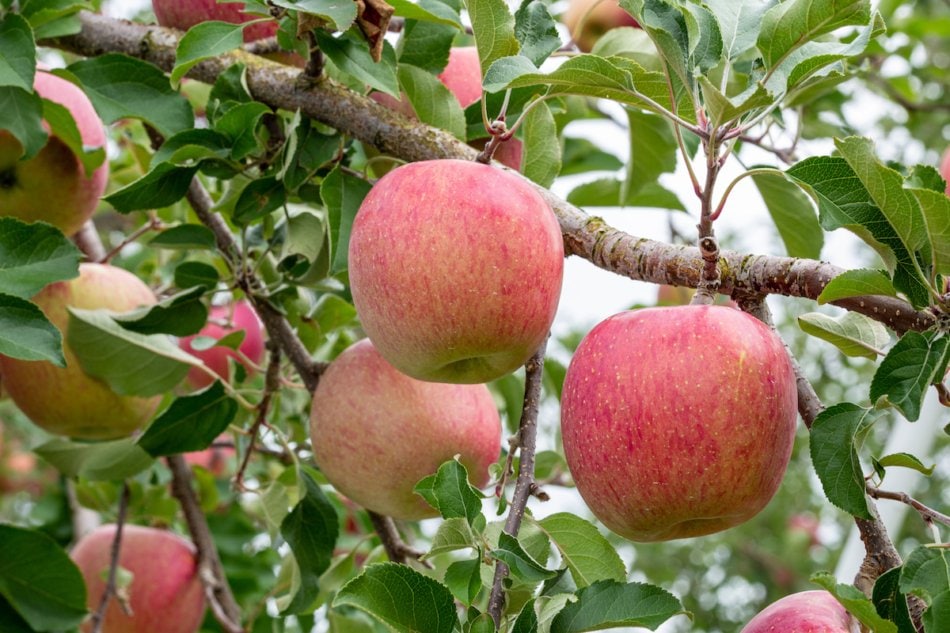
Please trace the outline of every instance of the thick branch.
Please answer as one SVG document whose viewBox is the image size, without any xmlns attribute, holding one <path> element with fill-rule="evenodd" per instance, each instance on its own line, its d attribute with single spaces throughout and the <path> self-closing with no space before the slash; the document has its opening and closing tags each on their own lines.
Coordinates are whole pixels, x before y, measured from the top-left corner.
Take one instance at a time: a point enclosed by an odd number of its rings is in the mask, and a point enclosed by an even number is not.
<svg viewBox="0 0 950 633">
<path fill-rule="evenodd" d="M 107 254 L 92 219 L 86 221 L 77 233 L 72 236 L 73 241 L 89 261 L 94 262 L 101 262 L 107 259 Z"/>
<path fill-rule="evenodd" d="M 377 534 L 380 539 L 389 559 L 393 562 L 404 563 L 408 559 L 420 559 L 425 553 L 413 548 L 404 542 L 392 518 L 368 510 L 369 517 Z"/>
<path fill-rule="evenodd" d="M 478 152 L 443 131 L 409 120 L 391 110 L 324 77 L 314 82 L 299 81 L 299 70 L 240 51 L 198 63 L 188 76 L 210 84 L 233 63 L 246 63 L 248 85 L 255 98 L 275 108 L 296 111 L 327 124 L 382 151 L 408 161 L 453 158 L 474 160 Z M 626 234 L 589 215 L 545 189 L 537 187 L 560 221 L 567 253 L 583 257 L 603 269 L 641 281 L 698 288 L 704 263 L 697 248 L 671 245 Z M 721 293 L 728 294 L 735 290 L 815 299 L 832 278 L 844 271 L 838 267 L 812 260 L 767 256 L 753 256 L 727 251 L 720 252 Z M 82 29 L 79 33 L 45 43 L 88 57 L 117 52 L 144 59 L 169 72 L 173 68 L 178 35 L 175 31 L 118 20 L 84 12 L 80 14 Z M 933 318 L 902 301 L 885 297 L 860 297 L 836 303 L 880 321 L 899 332 L 925 329 L 933 325 Z"/>
</svg>

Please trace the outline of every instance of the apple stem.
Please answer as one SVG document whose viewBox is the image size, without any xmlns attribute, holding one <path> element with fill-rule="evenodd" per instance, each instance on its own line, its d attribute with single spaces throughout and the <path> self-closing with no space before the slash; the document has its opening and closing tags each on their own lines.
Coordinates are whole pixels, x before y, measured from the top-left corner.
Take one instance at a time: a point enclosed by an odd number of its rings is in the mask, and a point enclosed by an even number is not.
<svg viewBox="0 0 950 633">
<path fill-rule="evenodd" d="M 319 47 L 314 33 L 311 31 L 307 33 L 309 44 L 310 55 L 303 73 L 308 79 L 313 80 L 317 79 L 322 75 L 324 66 L 324 59 L 323 54 Z"/>
<path fill-rule="evenodd" d="M 534 495 L 543 500 L 548 496 L 539 489 L 534 477 L 538 414 L 541 400 L 541 388 L 545 353 L 547 342 L 546 338 L 525 365 L 525 392 L 517 440 L 511 443 L 511 452 L 520 449 L 520 459 L 519 472 L 504 528 L 504 533 L 517 538 L 529 498 Z M 502 561 L 497 561 L 487 610 L 495 623 L 497 629 L 500 625 L 505 599 L 503 582 L 509 573 L 508 567 Z"/>
<path fill-rule="evenodd" d="M 407 559 L 419 560 L 425 553 L 414 548 L 404 542 L 393 519 L 368 510 L 369 517 L 390 561 L 397 563 L 405 563 Z M 431 564 L 424 561 L 420 562 L 431 569 Z"/>
<path fill-rule="evenodd" d="M 74 242 L 90 262 L 96 263 L 105 261 L 107 257 L 106 251 L 93 221 L 89 219 L 83 225 L 77 233 L 72 236 Z"/>
<path fill-rule="evenodd" d="M 117 593 L 116 582 L 121 546 L 121 542 L 130 496 L 130 490 L 127 481 L 123 481 L 122 490 L 120 495 L 116 521 L 116 528 L 110 552 L 110 562 L 105 587 L 96 611 L 91 618 L 92 625 L 90 633 L 101 633 L 104 622 L 106 610 L 111 599 L 115 597 L 123 611 L 127 615 L 131 615 L 128 603 L 120 598 Z"/>
<path fill-rule="evenodd" d="M 234 479 L 234 485 L 237 490 L 245 491 L 244 476 L 251 457 L 255 449 L 255 442 L 261 426 L 265 424 L 273 396 L 280 386 L 280 372 L 281 350 L 273 341 L 268 340 L 266 345 L 270 353 L 265 378 L 263 396 L 256 408 L 257 412 L 255 420 L 248 433 L 249 437 L 249 442 L 241 463 Z"/>
</svg>

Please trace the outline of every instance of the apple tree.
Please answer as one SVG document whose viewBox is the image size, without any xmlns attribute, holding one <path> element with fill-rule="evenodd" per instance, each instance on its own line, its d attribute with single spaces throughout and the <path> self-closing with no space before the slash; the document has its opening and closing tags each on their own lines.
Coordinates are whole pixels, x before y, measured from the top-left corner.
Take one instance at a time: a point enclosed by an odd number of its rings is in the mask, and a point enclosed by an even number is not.
<svg viewBox="0 0 950 633">
<path fill-rule="evenodd" d="M 950 136 L 950 7 L 936 0 L 627 0 L 611 1 L 395 0 L 155 0 L 130 22 L 95 0 L 0 0 L 0 522 L 0 631 L 186 632 L 574 632 L 641 627 L 663 631 L 862 630 L 898 633 L 950 631 L 949 487 L 950 441 L 950 158 L 937 168 Z M 612 276 L 659 286 L 659 308 L 639 304 L 592 327 L 555 320 L 556 308 L 579 300 L 562 281 L 566 258 L 585 263 L 589 280 Z M 666 213 L 670 233 L 647 238 L 618 229 L 597 215 L 621 209 L 630 217 Z M 859 569 L 831 574 L 848 529 L 861 536 Z M 908 470 L 929 479 L 920 492 L 891 486 Z M 906 523 L 887 529 L 882 504 L 908 508 Z M 747 233 L 767 218 L 770 237 L 750 247 Z M 909 433 L 924 451 L 889 448 Z"/>
</svg>

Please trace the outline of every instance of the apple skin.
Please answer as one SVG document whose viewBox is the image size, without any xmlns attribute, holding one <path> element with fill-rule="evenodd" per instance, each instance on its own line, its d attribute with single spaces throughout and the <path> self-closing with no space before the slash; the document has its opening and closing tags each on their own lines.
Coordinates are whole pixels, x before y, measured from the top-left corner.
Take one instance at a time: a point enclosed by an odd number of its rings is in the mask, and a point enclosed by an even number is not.
<svg viewBox="0 0 950 633">
<path fill-rule="evenodd" d="M 590 52 L 597 40 L 610 29 L 617 27 L 640 27 L 638 21 L 628 13 L 620 7 L 617 0 L 570 0 L 569 5 L 562 19 L 578 47 L 582 52 Z"/>
<path fill-rule="evenodd" d="M 547 336 L 557 308 L 562 280 L 564 249 L 557 218 L 537 192 L 520 177 L 474 161 L 438 160 L 404 164 L 383 177 L 364 199 L 353 224 L 349 246 L 349 275 L 353 300 L 365 330 L 384 358 L 405 374 L 421 380 L 457 383 L 481 383 L 500 377 L 524 364 Z"/>
<path fill-rule="evenodd" d="M 829 592 L 819 590 L 791 594 L 773 603 L 754 617 L 739 633 L 857 633 L 861 629 L 846 610 Z"/>
<path fill-rule="evenodd" d="M 51 433 L 87 440 L 111 439 L 128 436 L 151 418 L 161 400 L 160 396 L 146 398 L 118 395 L 103 382 L 86 374 L 65 339 L 69 318 L 67 307 L 86 309 L 105 309 L 121 312 L 156 303 L 154 293 L 132 273 L 110 265 L 82 263 L 77 278 L 49 285 L 32 299 L 60 331 L 64 333 L 64 350 L 67 368 L 59 368 L 46 361 L 25 361 L 0 356 L 0 371 L 3 375 L 4 388 L 21 411 L 38 426 Z"/>
<path fill-rule="evenodd" d="M 580 344 L 568 369 L 563 387 L 561 425 L 566 459 L 578 489 L 591 511 L 611 530 L 632 541 L 653 542 L 704 535 L 730 528 L 751 518 L 769 502 L 782 480 L 792 450 L 797 412 L 796 380 L 781 339 L 749 314 L 722 306 L 684 306 L 669 308 L 649 308 L 617 314 L 598 324 Z"/>
<path fill-rule="evenodd" d="M 943 155 L 939 170 L 946 183 L 945 193 L 950 197 L 950 146 L 945 151 Z"/>
<path fill-rule="evenodd" d="M 195 548 L 190 542 L 169 531 L 127 524 L 123 528 L 120 546 L 119 565 L 133 574 L 133 580 L 128 588 L 132 616 L 126 616 L 115 599 L 111 600 L 105 614 L 102 633 L 195 633 L 199 630 L 205 611 L 204 590 L 200 581 Z M 111 561 L 111 549 L 116 529 L 116 525 L 104 525 L 91 532 L 80 540 L 71 552 L 71 557 L 79 568 L 86 582 L 88 608 L 93 612 L 97 609 L 105 588 L 105 580 Z M 91 624 L 88 620 L 82 627 L 84 633 L 91 631 Z"/>
<path fill-rule="evenodd" d="M 183 454 L 184 461 L 192 466 L 198 466 L 203 468 L 216 477 L 223 477 L 227 474 L 234 462 L 234 459 L 237 453 L 233 446 L 215 446 L 202 450 Z M 217 441 L 226 442 L 231 440 L 230 436 L 226 433 L 219 436 Z"/>
<path fill-rule="evenodd" d="M 77 232 L 95 211 L 108 180 L 109 168 L 107 160 L 88 177 L 82 164 L 65 143 L 52 134 L 38 154 L 26 161 L 18 161 L 22 153 L 22 144 L 7 131 L 0 131 L 0 216 L 11 216 L 26 222 L 44 221 L 54 225 L 68 236 Z M 37 68 L 34 81 L 34 89 L 38 95 L 67 108 L 73 117 L 84 145 L 91 148 L 106 146 L 106 134 L 103 124 L 86 95 L 78 87 L 66 80 Z"/>
<path fill-rule="evenodd" d="M 256 16 L 243 12 L 244 5 L 240 3 L 231 3 L 219 4 L 214 0 L 152 0 L 152 7 L 159 25 L 186 31 L 196 24 L 207 21 L 221 21 L 237 24 L 257 19 Z M 246 28 L 243 31 L 245 43 L 275 36 L 278 29 L 276 21 L 257 23 Z"/>
<path fill-rule="evenodd" d="M 212 306 L 209 312 L 209 322 L 197 335 L 219 339 L 233 332 L 242 330 L 246 333 L 244 339 L 238 347 L 241 353 L 256 364 L 260 364 L 264 360 L 265 349 L 264 344 L 263 325 L 253 307 L 246 301 L 242 300 L 230 306 Z M 179 344 L 180 348 L 201 360 L 220 377 L 226 380 L 228 376 L 229 364 L 228 360 L 232 358 L 244 365 L 250 377 L 253 373 L 253 368 L 242 360 L 234 350 L 223 346 L 216 346 L 206 350 L 192 350 L 191 343 L 195 336 L 181 338 Z M 187 375 L 187 381 L 194 389 L 201 389 L 213 383 L 213 378 L 205 372 L 197 368 L 192 368 Z M 227 327 L 213 321 L 230 323 Z"/>
<path fill-rule="evenodd" d="M 402 374 L 385 361 L 369 340 L 363 339 L 347 349 L 334 360 L 321 378 L 312 401 L 310 428 L 315 460 L 326 477 L 340 493 L 369 510 L 399 519 L 416 520 L 439 514 L 412 490 L 421 479 L 436 472 L 441 464 L 459 455 L 473 485 L 482 488 L 489 480 L 488 468 L 500 457 L 501 423 L 493 398 L 485 385 L 457 385 L 419 381 Z"/>
</svg>

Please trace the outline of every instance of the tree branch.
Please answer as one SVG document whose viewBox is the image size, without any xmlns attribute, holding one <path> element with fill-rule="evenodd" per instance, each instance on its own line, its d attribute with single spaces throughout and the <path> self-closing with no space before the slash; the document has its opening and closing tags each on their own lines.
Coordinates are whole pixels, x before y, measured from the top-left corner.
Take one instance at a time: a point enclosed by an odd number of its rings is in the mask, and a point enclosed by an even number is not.
<svg viewBox="0 0 950 633">
<path fill-rule="evenodd" d="M 941 513 L 920 502 L 903 492 L 896 492 L 884 490 L 873 486 L 869 484 L 866 488 L 869 495 L 875 499 L 887 499 L 901 502 L 917 511 L 926 522 L 936 522 L 950 527 L 950 516 Z"/>
<path fill-rule="evenodd" d="M 420 559 L 425 553 L 411 547 L 403 541 L 392 518 L 371 511 L 367 511 L 376 532 L 380 539 L 389 559 L 393 562 L 404 563 L 409 559 Z"/>
<path fill-rule="evenodd" d="M 77 233 L 72 236 L 74 242 L 90 262 L 103 262 L 107 257 L 106 251 L 94 224 L 91 219 L 86 221 Z"/>
<path fill-rule="evenodd" d="M 255 449 L 255 442 L 261 426 L 265 423 L 273 396 L 280 386 L 280 371 L 281 351 L 279 345 L 269 340 L 267 346 L 269 353 L 269 357 L 265 380 L 263 396 L 257 407 L 257 414 L 254 422 L 249 431 L 249 442 L 242 460 L 234 479 L 235 487 L 239 490 L 244 490 L 244 476 L 251 457 Z"/>
<path fill-rule="evenodd" d="M 120 496 L 116 522 L 116 528 L 110 552 L 110 564 L 104 590 L 97 608 L 91 619 L 91 633 L 101 633 L 108 604 L 113 596 L 117 597 L 116 580 L 121 548 L 121 542 L 130 496 L 130 490 L 127 481 L 123 481 L 122 491 Z M 128 605 L 119 600 L 121 606 L 128 616 Z"/>
</svg>

